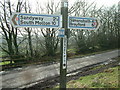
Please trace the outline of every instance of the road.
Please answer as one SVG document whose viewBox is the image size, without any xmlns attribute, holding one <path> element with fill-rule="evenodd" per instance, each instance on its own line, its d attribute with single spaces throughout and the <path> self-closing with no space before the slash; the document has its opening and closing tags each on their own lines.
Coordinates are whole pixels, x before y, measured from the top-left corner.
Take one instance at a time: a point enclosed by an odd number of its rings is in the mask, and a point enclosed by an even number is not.
<svg viewBox="0 0 120 90">
<path fill-rule="evenodd" d="M 55 75 L 59 75 L 59 68 L 60 66 L 58 62 L 57 64 L 47 65 L 49 66 L 34 65 L 22 68 L 18 68 L 15 70 L 8 71 L 7 73 L 5 72 L 0 75 L 3 78 L 1 79 L 0 80 L 2 83 L 2 88 L 17 88 L 27 85 L 25 84 L 30 84 L 30 83 L 38 81 L 47 77 L 53 76 Z M 79 69 L 86 66 L 94 64 L 108 60 L 111 60 L 111 58 L 117 57 L 120 50 L 113 50 L 115 51 L 111 51 L 104 53 L 88 56 L 81 58 L 77 58 L 68 60 L 67 71 L 68 72 L 70 72 L 74 70 Z"/>
</svg>

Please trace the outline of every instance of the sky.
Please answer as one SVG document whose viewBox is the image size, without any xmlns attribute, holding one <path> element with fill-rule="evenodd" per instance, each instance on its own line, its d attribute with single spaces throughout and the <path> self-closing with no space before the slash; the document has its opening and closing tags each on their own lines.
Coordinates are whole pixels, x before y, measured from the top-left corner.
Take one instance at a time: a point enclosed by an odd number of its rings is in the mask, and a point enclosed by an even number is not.
<svg viewBox="0 0 120 90">
<path fill-rule="evenodd" d="M 80 1 L 84 1 L 88 3 L 88 4 L 92 4 L 90 3 L 94 2 L 94 4 L 97 4 L 95 5 L 99 8 L 104 5 L 106 7 L 110 7 L 115 4 L 117 5 L 120 0 L 68 0 L 68 5 L 71 6 L 73 6 L 71 5 L 75 3 L 74 2 Z M 29 2 L 32 7 L 33 11 L 36 9 L 36 5 L 38 1 L 40 5 L 41 3 L 41 6 L 45 6 L 45 5 L 48 1 L 51 2 L 49 1 L 54 1 L 56 3 L 60 2 L 62 0 L 19 0 L 22 1 L 29 1 Z M 11 1 L 13 3 L 17 3 L 18 0 L 5 0 L 6 1 Z M 0 0 L 0 1 L 4 1 L 4 0 Z"/>
<path fill-rule="evenodd" d="M 113 4 L 117 4 L 120 0 L 86 0 L 86 1 L 90 2 L 94 2 L 95 1 L 95 2 L 98 6 L 102 6 L 103 5 L 109 7 L 113 5 Z"/>
<path fill-rule="evenodd" d="M 120 0 L 68 0 L 69 4 L 70 5 L 74 3 L 76 1 L 85 1 L 89 3 L 95 2 L 97 5 L 97 7 L 101 7 L 103 5 L 107 7 L 109 7 L 113 5 L 113 4 L 117 4 Z M 37 1 L 41 3 L 43 5 L 45 5 L 43 4 L 49 1 L 52 1 L 50 0 L 27 0 L 25 1 L 29 1 L 33 6 L 35 5 Z M 55 2 L 60 2 L 62 0 L 51 0 Z M 18 0 L 11 0 L 9 1 L 15 2 Z M 2 0 L 0 0 L 0 1 L 4 1 Z M 8 1 L 10 0 L 5 0 Z M 23 1 L 24 1 L 24 0 L 23 0 Z"/>
<path fill-rule="evenodd" d="M 89 4 L 91 4 L 93 1 L 95 5 L 96 3 L 97 8 L 99 8 L 103 6 L 108 7 L 110 7 L 114 5 L 115 3 L 117 5 L 120 0 L 68 0 L 68 4 L 70 7 L 73 3 L 74 5 L 74 2 L 81 1 L 85 1 Z M 52 1 L 50 0 L 27 0 L 32 4 L 30 5 L 35 6 L 36 2 L 34 1 L 38 1 L 41 5 L 45 5 L 45 3 L 49 2 L 47 1 Z M 62 0 L 51 0 L 54 1 L 56 3 L 60 2 Z M 11 0 L 13 1 L 15 0 Z M 32 8 L 34 8 L 33 6 Z"/>
<path fill-rule="evenodd" d="M 103 5 L 109 7 L 113 5 L 113 4 L 117 4 L 120 0 L 86 0 L 85 1 L 90 3 L 95 2 L 99 8 L 101 6 Z M 77 0 L 68 0 L 68 1 L 70 5 L 76 1 L 79 1 Z M 51 0 L 36 0 L 37 1 L 42 2 L 40 3 L 46 2 Z M 35 2 L 35 0 L 33 0 L 28 0 L 34 4 Z M 58 2 L 62 0 L 53 0 L 54 2 Z M 83 1 L 84 1 L 84 0 L 80 0 Z"/>
</svg>

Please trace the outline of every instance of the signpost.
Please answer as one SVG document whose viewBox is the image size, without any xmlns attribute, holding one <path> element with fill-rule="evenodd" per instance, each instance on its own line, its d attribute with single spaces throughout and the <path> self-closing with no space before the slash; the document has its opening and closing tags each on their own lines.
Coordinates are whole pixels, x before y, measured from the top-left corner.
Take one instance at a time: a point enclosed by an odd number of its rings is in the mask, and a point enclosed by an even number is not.
<svg viewBox="0 0 120 90">
<path fill-rule="evenodd" d="M 95 18 L 89 17 L 68 17 L 68 28 L 77 29 L 89 29 L 93 30 L 98 29 L 98 28 L 100 24 L 99 25 L 99 20 Z"/>
<path fill-rule="evenodd" d="M 30 27 L 34 28 L 32 27 L 46 28 L 60 28 L 62 26 L 61 19 L 62 21 L 61 16 L 62 15 L 47 15 L 35 14 L 21 13 L 13 13 L 12 17 L 11 18 L 11 22 L 14 28 L 15 27 Z"/>
<path fill-rule="evenodd" d="M 66 90 L 66 81 L 67 67 L 67 45 L 68 31 L 68 0 L 62 0 L 61 3 L 61 8 L 62 22 L 62 28 L 66 29 L 65 30 L 65 37 L 63 38 L 61 38 L 61 53 L 60 68 L 60 90 Z"/>
<path fill-rule="evenodd" d="M 67 66 L 67 45 L 68 33 L 69 29 L 89 29 L 94 30 L 98 29 L 99 25 L 100 27 L 99 21 L 98 19 L 90 17 L 73 17 L 69 16 L 68 18 L 68 0 L 62 0 L 61 3 L 61 15 L 46 15 L 36 14 L 20 13 L 15 13 L 12 15 L 10 20 L 14 28 L 15 27 L 30 27 L 34 28 L 32 27 L 47 28 L 63 28 L 60 31 L 58 36 L 61 37 L 61 52 L 60 69 L 60 89 L 62 90 L 66 90 L 66 82 Z"/>
</svg>

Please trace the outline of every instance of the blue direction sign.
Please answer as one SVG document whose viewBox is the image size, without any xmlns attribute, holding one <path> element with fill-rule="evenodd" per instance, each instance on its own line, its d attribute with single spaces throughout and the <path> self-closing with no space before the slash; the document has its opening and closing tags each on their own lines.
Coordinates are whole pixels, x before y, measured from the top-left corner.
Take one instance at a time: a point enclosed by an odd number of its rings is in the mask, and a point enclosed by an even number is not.
<svg viewBox="0 0 120 90">
<path fill-rule="evenodd" d="M 68 28 L 77 29 L 92 29 L 93 30 L 98 29 L 98 28 L 100 24 L 98 19 L 90 17 L 68 17 Z"/>
<path fill-rule="evenodd" d="M 11 20 L 10 20 L 13 26 L 16 27 L 33 27 L 48 28 L 58 28 L 62 27 L 61 20 L 62 22 L 61 15 L 47 15 L 35 14 L 21 13 L 13 13 L 12 17 L 11 15 Z"/>
</svg>

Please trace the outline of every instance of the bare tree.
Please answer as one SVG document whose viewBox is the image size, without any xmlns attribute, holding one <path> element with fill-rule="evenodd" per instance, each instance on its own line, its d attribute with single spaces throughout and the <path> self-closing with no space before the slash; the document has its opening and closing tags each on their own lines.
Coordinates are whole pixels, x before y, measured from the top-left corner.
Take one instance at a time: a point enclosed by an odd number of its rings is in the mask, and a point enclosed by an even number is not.
<svg viewBox="0 0 120 90">
<path fill-rule="evenodd" d="M 45 29 L 40 29 L 42 34 L 45 39 L 44 38 L 45 42 L 45 50 L 46 54 L 44 55 L 50 56 L 54 56 L 57 50 L 58 45 L 59 41 L 59 39 L 56 35 L 56 31 L 59 29 L 56 29 L 52 28 L 54 29 L 48 28 L 43 28 Z M 48 14 L 53 14 L 58 13 L 59 10 L 60 12 L 60 6 L 59 8 L 60 3 L 55 4 L 52 0 L 46 4 L 45 7 L 41 7 L 38 3 L 38 7 L 39 7 L 37 11 L 37 12 L 41 13 L 46 12 Z"/>
<path fill-rule="evenodd" d="M 30 56 L 33 57 L 33 48 L 32 41 L 32 37 L 31 32 L 32 34 L 32 28 L 25 28 L 25 29 L 28 34 L 28 42 L 29 46 Z M 24 6 L 25 13 L 31 13 L 31 8 L 29 2 L 25 2 L 25 8 Z"/>
<path fill-rule="evenodd" d="M 1 7 L 0 7 L 2 11 L 1 12 L 0 14 L 1 18 L 1 22 L 0 20 L 1 26 L 0 27 L 2 30 L 2 32 L 3 38 L 4 36 L 7 44 L 7 49 L 1 47 L 3 46 L 0 47 L 7 53 L 7 54 L 11 56 L 15 54 L 16 55 L 20 54 L 19 53 L 17 40 L 18 30 L 17 28 L 13 28 L 13 26 L 11 25 L 9 20 L 11 15 L 12 15 L 13 10 L 15 10 L 15 12 L 20 12 L 22 8 L 22 2 L 18 2 L 17 5 L 16 9 L 15 7 L 12 7 L 13 5 L 12 6 L 10 1 L 7 2 L 3 1 L 5 2 L 0 2 Z"/>
<path fill-rule="evenodd" d="M 118 40 L 119 34 L 118 36 L 119 29 L 118 22 L 119 22 L 117 9 L 116 6 L 113 5 L 112 7 L 108 8 L 106 8 L 103 6 L 99 8 L 96 7 L 96 3 L 95 5 L 94 2 L 90 4 L 85 3 L 87 2 L 82 1 L 74 3 L 74 7 L 73 5 L 69 10 L 70 15 L 71 14 L 79 17 L 83 16 L 92 17 L 90 16 L 100 19 L 101 24 L 99 29 L 97 30 L 92 31 L 88 30 L 72 30 L 71 28 L 71 34 L 74 38 L 76 42 L 77 48 L 77 50 L 81 52 L 94 51 L 105 49 L 116 48 L 118 44 Z"/>
</svg>

